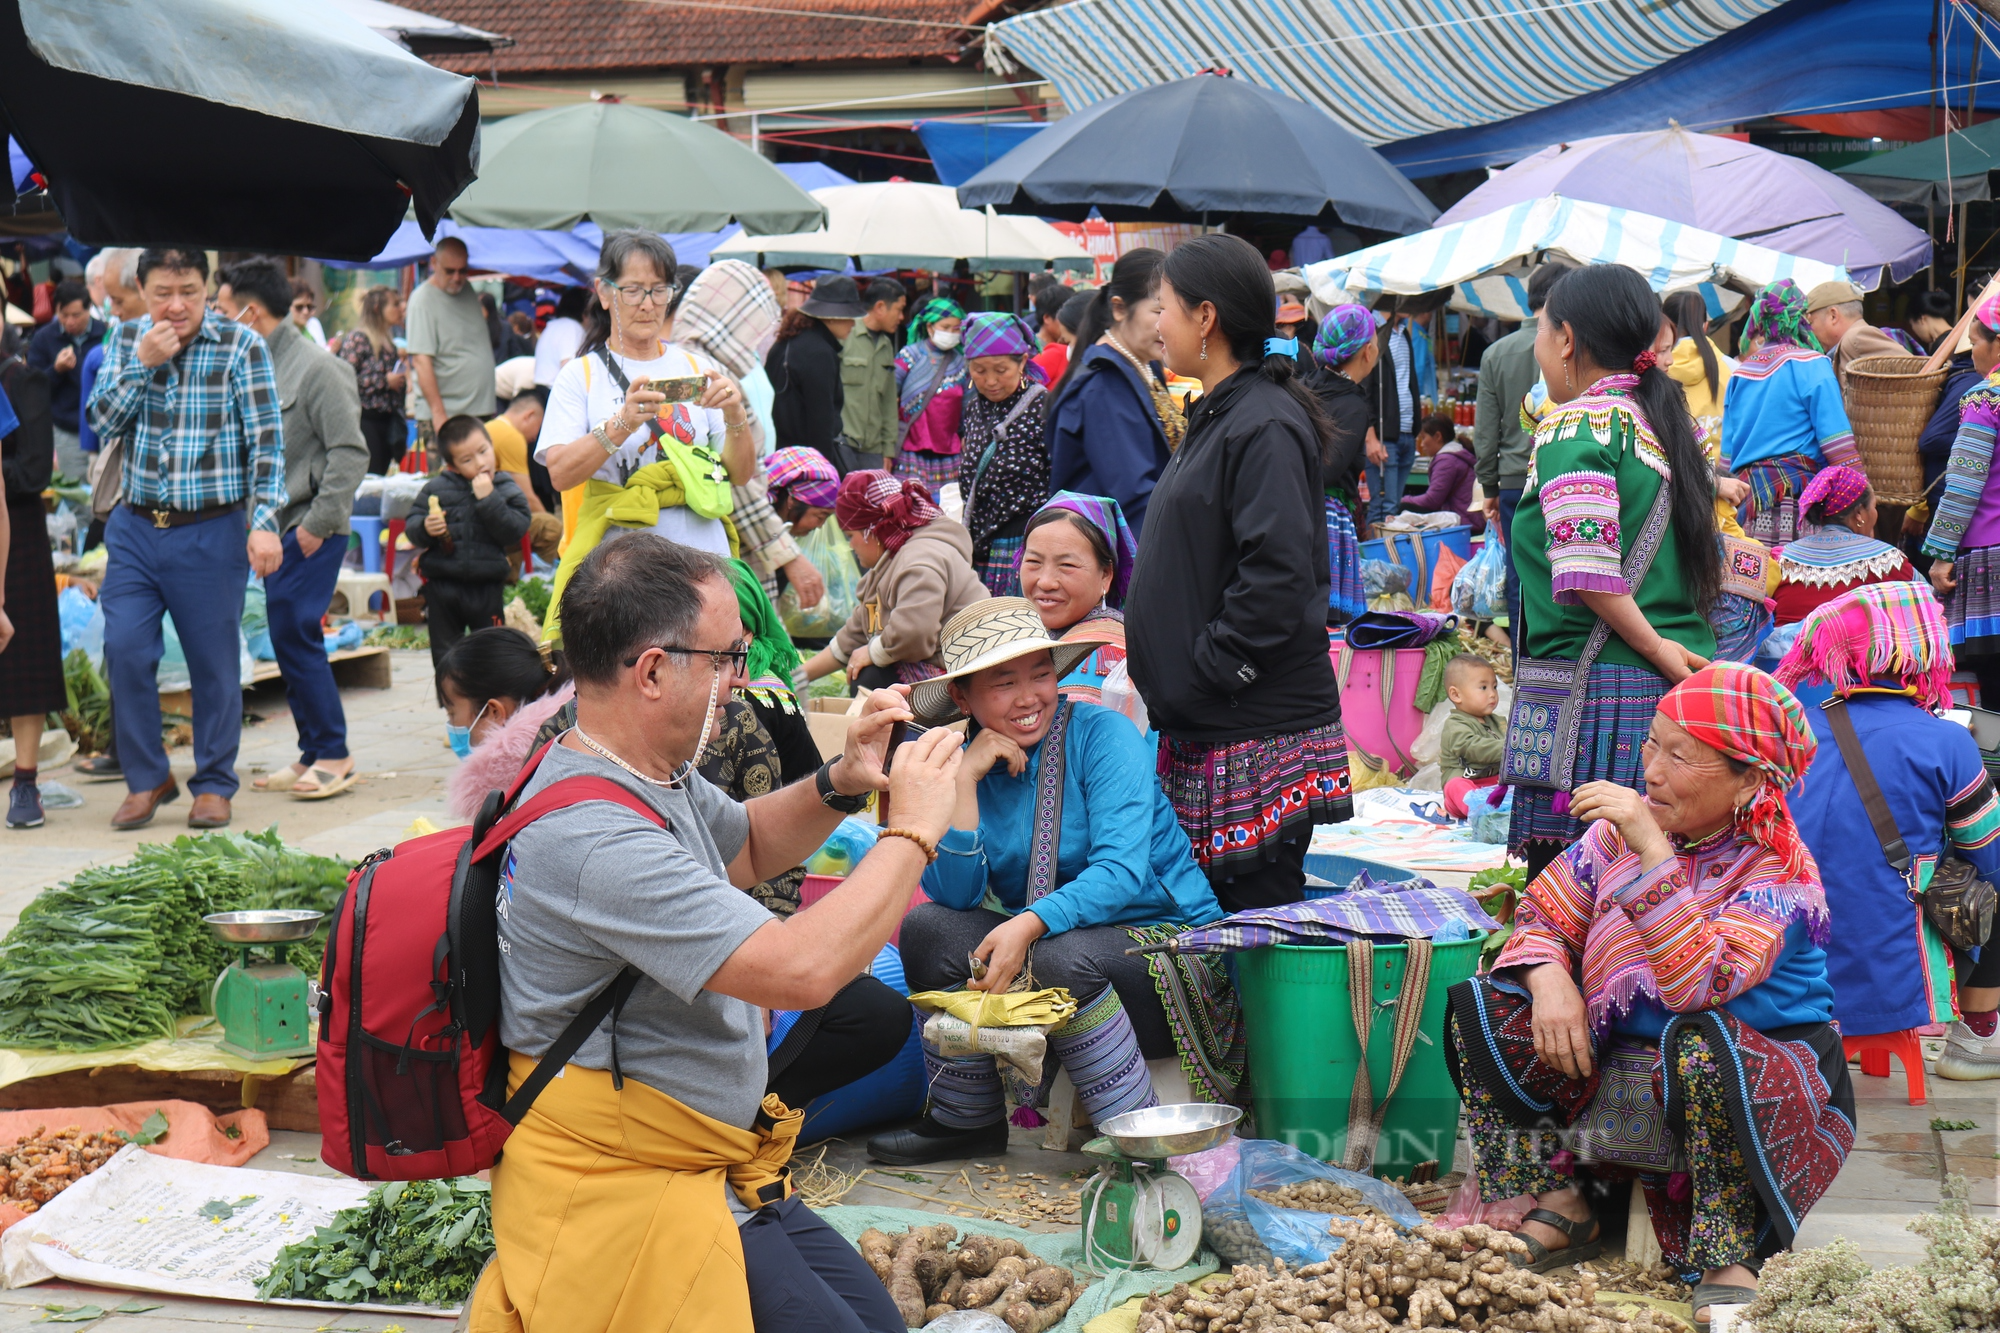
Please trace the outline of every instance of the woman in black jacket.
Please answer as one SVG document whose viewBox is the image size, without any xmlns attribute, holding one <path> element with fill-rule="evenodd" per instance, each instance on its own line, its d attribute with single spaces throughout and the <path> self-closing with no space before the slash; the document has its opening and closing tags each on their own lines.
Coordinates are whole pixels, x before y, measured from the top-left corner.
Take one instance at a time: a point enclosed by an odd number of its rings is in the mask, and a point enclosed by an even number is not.
<svg viewBox="0 0 2000 1333">
<path fill-rule="evenodd" d="M 844 396 L 841 378 L 842 346 L 856 319 L 866 313 L 854 279 L 838 275 L 818 280 L 811 297 L 799 308 L 785 313 L 764 366 L 775 391 L 772 413 L 776 447 L 808 446 L 828 457 L 837 457 L 834 447 L 841 439 Z"/>
<path fill-rule="evenodd" d="M 1223 906 L 1231 912 L 1300 900 L 1311 826 L 1346 819 L 1351 811 L 1347 756 L 1325 624 L 1330 592 L 1321 460 L 1331 429 L 1282 344 L 1273 352 L 1275 294 L 1269 270 L 1254 248 L 1237 236 L 1217 234 L 1185 241 L 1164 262 L 1161 329 L 1168 367 L 1203 383 L 1185 438 L 1156 485 L 1126 607 L 1130 670 L 1164 742 L 1163 783 Z"/>
</svg>

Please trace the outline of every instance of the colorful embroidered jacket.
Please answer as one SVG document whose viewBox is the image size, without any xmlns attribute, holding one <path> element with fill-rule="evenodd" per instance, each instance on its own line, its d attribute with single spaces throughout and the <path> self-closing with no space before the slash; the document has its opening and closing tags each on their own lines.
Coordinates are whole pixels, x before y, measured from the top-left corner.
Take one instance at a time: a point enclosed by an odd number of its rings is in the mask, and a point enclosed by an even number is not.
<svg viewBox="0 0 2000 1333">
<path fill-rule="evenodd" d="M 1788 344 L 1770 344 L 1740 362 L 1725 389 L 1720 452 L 1735 472 L 1782 457 L 1803 457 L 1815 465 L 1834 464 L 1862 468 L 1833 363 L 1823 354 Z"/>
<path fill-rule="evenodd" d="M 2000 368 L 1966 392 L 1960 401 L 1960 422 L 1944 478 L 1945 483 L 1923 550 L 1940 559 L 1955 560 L 1961 548 L 1969 549 L 2000 544 L 2000 489 L 1989 485 L 1996 431 L 2000 431 Z"/>
<path fill-rule="evenodd" d="M 1850 1035 L 1897 1031 L 1952 1018 L 1952 963 L 1948 947 L 1927 923 L 1907 884 L 1877 849 L 1864 808 L 1823 709 L 1808 708 L 1805 715 L 1821 745 L 1790 802 L 1801 836 L 1815 855 L 1841 867 L 1826 887 L 1833 922 L 1828 964 L 1842 1030 Z M 1926 888 L 1941 856 L 1954 853 L 1968 860 L 1989 882 L 2000 875 L 2000 802 L 1970 733 L 1962 725 L 1931 715 L 1899 691 L 1869 689 L 1850 692 L 1847 710 L 1898 831 L 1915 860 L 1919 889 Z"/>
<path fill-rule="evenodd" d="M 1900 549 L 1844 527 L 1826 527 L 1779 548 L 1777 561 L 1783 577 L 1774 595 L 1774 616 L 1776 625 L 1798 624 L 1816 607 L 1868 583 L 1917 580 L 1916 569 Z"/>
<path fill-rule="evenodd" d="M 1779 856 L 1728 828 L 1697 844 L 1676 843 L 1676 856 L 1648 872 L 1613 824 L 1599 820 L 1536 880 L 1517 908 L 1513 933 L 1495 961 L 1494 970 L 1553 961 L 1578 975 L 1595 1035 L 1611 1030 L 1654 1040 L 1673 1013 L 1721 1007 L 1758 1030 L 1831 1020 L 1834 994 L 1827 978 L 1828 908 L 1816 871 L 1809 881 L 1786 881 Z"/>
<path fill-rule="evenodd" d="M 1638 540 L 1669 470 L 1665 454 L 1636 404 L 1618 385 L 1631 379 L 1614 375 L 1567 403 L 1549 408 L 1537 426 L 1523 500 L 1515 516 L 1512 544 L 1523 604 L 1522 652 L 1531 657 L 1579 658 L 1596 618 L 1577 594 L 1587 591 L 1632 595 L 1658 633 L 1705 657 L 1714 654 L 1715 636 L 1680 572 L 1681 561 L 1670 523 L 1641 587 L 1630 588 L 1621 570 L 1624 558 Z M 1651 667 L 1649 663 L 1614 634 L 1599 657 L 1600 662 Z"/>
</svg>

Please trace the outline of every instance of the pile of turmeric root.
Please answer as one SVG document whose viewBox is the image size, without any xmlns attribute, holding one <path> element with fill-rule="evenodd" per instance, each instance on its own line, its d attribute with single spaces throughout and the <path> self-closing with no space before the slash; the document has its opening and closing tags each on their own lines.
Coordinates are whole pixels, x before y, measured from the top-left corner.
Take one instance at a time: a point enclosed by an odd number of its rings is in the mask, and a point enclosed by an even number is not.
<svg viewBox="0 0 2000 1333">
<path fill-rule="evenodd" d="M 938 1224 L 893 1235 L 871 1228 L 857 1238 L 860 1252 L 886 1287 L 908 1327 L 917 1328 L 956 1310 L 984 1310 L 1000 1318 L 1015 1333 L 1042 1333 L 1060 1323 L 1078 1294 L 1074 1276 L 1068 1268 L 1047 1263 L 1016 1240 L 969 1233 L 954 1252 L 949 1248 L 958 1234 L 949 1224 Z"/>
<path fill-rule="evenodd" d="M 33 1213 L 65 1189 L 106 1164 L 123 1146 L 125 1142 L 110 1132 L 85 1132 L 73 1125 L 51 1135 L 43 1128 L 0 1151 L 0 1199 L 23 1212 Z"/>
<path fill-rule="evenodd" d="M 1289 1271 L 1281 1259 L 1269 1267 L 1237 1266 L 1230 1276 L 1199 1291 L 1184 1284 L 1144 1302 L 1136 1333 L 1385 1333 L 1394 1327 L 1456 1329 L 1469 1333 L 1685 1333 L 1679 1321 L 1656 1309 L 1597 1306 L 1595 1279 L 1561 1280 L 1514 1267 L 1511 1256 L 1527 1251 L 1520 1238 L 1479 1224 L 1452 1231 L 1426 1226 L 1406 1235 L 1385 1222 L 1334 1218 L 1328 1232 L 1343 1242 L 1326 1261 Z"/>
</svg>

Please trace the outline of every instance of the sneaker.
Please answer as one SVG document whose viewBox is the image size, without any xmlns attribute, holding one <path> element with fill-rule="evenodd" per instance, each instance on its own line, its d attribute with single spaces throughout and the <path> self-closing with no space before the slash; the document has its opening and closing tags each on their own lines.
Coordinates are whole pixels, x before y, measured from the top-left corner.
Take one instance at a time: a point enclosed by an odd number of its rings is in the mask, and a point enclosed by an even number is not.
<svg viewBox="0 0 2000 1333">
<path fill-rule="evenodd" d="M 1981 1038 L 1961 1020 L 1954 1020 L 1947 1029 L 1945 1049 L 1935 1062 L 1933 1071 L 1936 1077 L 1956 1081 L 1975 1081 L 2000 1079 L 2000 1034 L 1990 1038 Z"/>
<path fill-rule="evenodd" d="M 22 829 L 40 827 L 45 823 L 45 817 L 38 789 L 34 784 L 14 783 L 11 788 L 5 827 L 12 829 Z"/>
<path fill-rule="evenodd" d="M 867 1155 L 871 1160 L 892 1165 L 925 1165 L 935 1161 L 1003 1155 L 1007 1150 L 1009 1127 L 1005 1117 L 991 1125 L 964 1129 L 954 1129 L 939 1124 L 927 1114 L 913 1125 L 876 1135 L 867 1141 Z"/>
</svg>

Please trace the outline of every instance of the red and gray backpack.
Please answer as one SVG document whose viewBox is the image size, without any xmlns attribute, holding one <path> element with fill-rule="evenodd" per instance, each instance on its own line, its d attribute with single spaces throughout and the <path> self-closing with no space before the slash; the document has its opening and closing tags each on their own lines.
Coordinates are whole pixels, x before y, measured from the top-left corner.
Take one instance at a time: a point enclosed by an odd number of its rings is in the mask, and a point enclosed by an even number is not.
<svg viewBox="0 0 2000 1333">
<path fill-rule="evenodd" d="M 506 792 L 492 791 L 471 826 L 443 830 L 373 854 L 353 870 L 330 927 L 319 988 L 316 1093 L 323 1138 L 321 1161 L 360 1179 L 411 1180 L 451 1178 L 489 1168 L 534 1099 L 608 1016 L 613 1028 L 616 1083 L 615 1022 L 639 975 L 628 967 L 586 1004 L 511 1098 L 507 1096 L 508 1059 L 499 1037 L 500 982 L 497 895 L 510 838 L 542 815 L 585 801 L 612 801 L 663 827 L 661 815 L 635 793 L 604 777 L 578 776 L 557 781 L 524 802 L 517 798 L 548 750 L 546 745 L 531 758 Z"/>
</svg>

